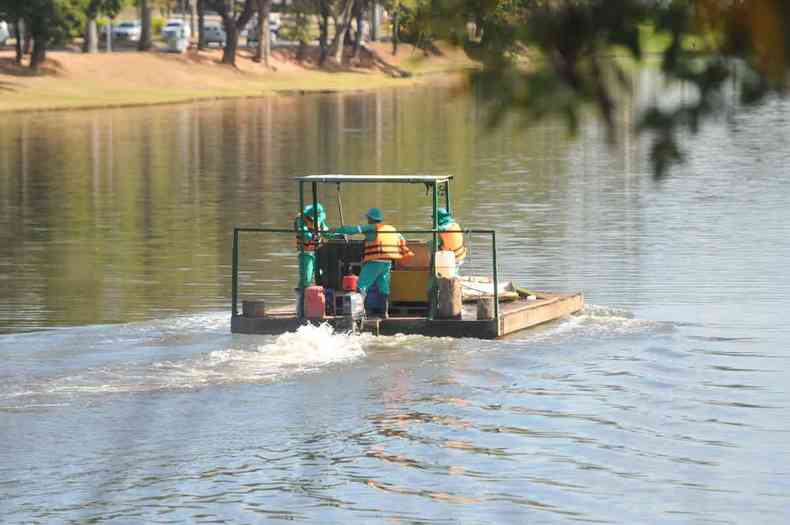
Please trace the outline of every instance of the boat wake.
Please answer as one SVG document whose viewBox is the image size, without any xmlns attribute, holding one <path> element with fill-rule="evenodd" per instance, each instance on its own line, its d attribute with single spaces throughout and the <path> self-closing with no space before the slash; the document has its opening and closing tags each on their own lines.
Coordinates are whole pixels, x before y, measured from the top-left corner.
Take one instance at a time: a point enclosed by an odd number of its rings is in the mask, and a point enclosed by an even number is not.
<svg viewBox="0 0 790 525">
<path fill-rule="evenodd" d="M 594 305 L 586 305 L 582 311 L 566 318 L 530 329 L 512 336 L 507 340 L 520 341 L 545 342 L 549 343 L 560 342 L 582 338 L 605 339 L 650 333 L 655 334 L 670 333 L 676 330 L 675 323 L 634 318 L 634 314 L 625 309 Z"/>
<path fill-rule="evenodd" d="M 225 348 L 183 356 L 183 350 L 172 346 L 184 343 L 176 335 L 171 325 L 166 338 L 160 331 L 136 338 L 134 345 L 128 337 L 124 346 L 110 353 L 139 354 L 154 341 L 161 345 L 155 357 L 162 353 L 176 354 L 171 358 L 144 362 L 113 362 L 109 356 L 110 362 L 62 375 L 11 379 L 0 386 L 0 410 L 15 410 L 40 407 L 61 406 L 95 395 L 154 392 L 164 390 L 188 390 L 216 385 L 268 383 L 299 374 L 311 373 L 330 366 L 350 362 L 365 356 L 365 338 L 342 333 L 335 333 L 330 325 L 305 325 L 296 331 L 283 334 L 273 339 L 260 337 L 241 338 L 224 335 Z M 204 346 L 189 344 L 194 351 Z M 182 320 L 178 324 L 189 326 L 193 324 Z M 117 337 L 116 345 L 122 340 Z"/>
</svg>

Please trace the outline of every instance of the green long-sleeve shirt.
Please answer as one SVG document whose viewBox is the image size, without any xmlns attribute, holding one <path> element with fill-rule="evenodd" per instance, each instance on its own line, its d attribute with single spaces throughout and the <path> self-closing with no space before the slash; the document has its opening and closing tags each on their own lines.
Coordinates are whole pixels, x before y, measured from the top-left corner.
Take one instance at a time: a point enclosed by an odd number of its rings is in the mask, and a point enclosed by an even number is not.
<svg viewBox="0 0 790 525">
<path fill-rule="evenodd" d="M 339 227 L 335 230 L 337 234 L 346 235 L 365 234 L 365 241 L 374 241 L 376 238 L 376 224 L 363 224 L 361 225 L 351 225 Z"/>
</svg>

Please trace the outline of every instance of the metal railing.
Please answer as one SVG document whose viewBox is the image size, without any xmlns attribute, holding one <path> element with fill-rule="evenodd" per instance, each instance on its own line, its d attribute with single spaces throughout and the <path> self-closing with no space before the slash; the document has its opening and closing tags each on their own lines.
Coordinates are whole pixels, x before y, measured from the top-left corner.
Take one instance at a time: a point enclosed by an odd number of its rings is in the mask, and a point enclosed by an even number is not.
<svg viewBox="0 0 790 525">
<path fill-rule="evenodd" d="M 293 228 L 289 229 L 277 228 L 247 227 L 234 227 L 233 233 L 232 274 L 232 316 L 238 315 L 239 273 L 239 263 L 240 233 L 244 232 L 255 233 L 287 234 L 296 235 L 298 231 Z M 494 307 L 494 318 L 499 324 L 499 297 L 498 288 L 499 280 L 498 275 L 497 254 L 496 231 L 484 229 L 469 229 L 463 231 L 464 235 L 485 235 L 490 236 L 491 240 L 493 279 Z M 437 245 L 437 235 L 444 232 L 435 229 L 424 229 L 420 230 L 397 230 L 401 234 L 432 234 L 434 241 L 433 247 Z M 431 250 L 431 275 L 435 275 L 436 271 L 435 250 Z M 430 311 L 430 318 L 433 318 L 434 312 Z M 439 293 L 437 288 L 433 293 Z"/>
</svg>

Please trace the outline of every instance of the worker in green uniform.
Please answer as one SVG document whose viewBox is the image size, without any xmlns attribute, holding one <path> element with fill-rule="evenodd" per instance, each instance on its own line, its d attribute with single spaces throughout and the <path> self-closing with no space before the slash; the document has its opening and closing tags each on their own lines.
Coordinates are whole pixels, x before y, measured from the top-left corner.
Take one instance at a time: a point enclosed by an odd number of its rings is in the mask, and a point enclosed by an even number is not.
<svg viewBox="0 0 790 525">
<path fill-rule="evenodd" d="M 455 256 L 456 270 L 461 266 L 467 254 L 467 249 L 465 245 L 463 232 L 461 228 L 446 208 L 437 208 L 438 229 L 441 233 L 438 234 L 439 242 L 439 249 L 453 252 Z"/>
<path fill-rule="evenodd" d="M 294 227 L 296 231 L 296 247 L 298 252 L 299 268 L 299 277 L 298 288 L 301 290 L 312 285 L 315 279 L 316 257 L 316 251 L 322 243 L 322 237 L 326 235 L 329 229 L 326 223 L 326 215 L 322 205 L 317 202 L 316 207 L 318 223 L 318 227 L 313 226 L 316 215 L 312 204 L 305 206 L 301 214 L 294 219 Z M 303 247 L 303 251 L 299 251 L 300 243 Z"/>
<path fill-rule="evenodd" d="M 413 255 L 411 251 L 406 245 L 406 241 L 397 231 L 394 227 L 383 223 L 383 215 L 380 209 L 372 207 L 366 214 L 367 224 L 346 226 L 331 229 L 329 233 L 349 235 L 360 234 L 365 234 L 363 258 L 363 264 L 356 289 L 365 296 L 368 289 L 375 284 L 380 292 L 385 298 L 384 318 L 388 317 L 388 313 L 390 289 L 390 281 L 392 261 Z"/>
</svg>

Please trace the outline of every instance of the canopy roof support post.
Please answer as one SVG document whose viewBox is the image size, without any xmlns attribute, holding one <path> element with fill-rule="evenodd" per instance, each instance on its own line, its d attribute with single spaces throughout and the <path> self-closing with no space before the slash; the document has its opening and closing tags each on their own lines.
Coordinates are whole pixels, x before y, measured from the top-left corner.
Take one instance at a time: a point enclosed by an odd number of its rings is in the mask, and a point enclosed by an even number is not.
<svg viewBox="0 0 790 525">
<path fill-rule="evenodd" d="M 319 230 L 319 219 L 318 206 L 317 187 L 317 183 L 313 181 L 312 185 L 313 217 L 313 231 L 312 236 L 314 255 L 317 261 L 318 256 Z M 314 273 L 313 277 L 317 286 L 318 282 L 318 269 L 316 265 L 314 269 Z"/>
<path fill-rule="evenodd" d="M 445 207 L 449 215 L 452 215 L 451 204 L 450 190 L 450 186 L 449 181 L 444 182 L 445 194 Z"/>
<path fill-rule="evenodd" d="M 496 323 L 497 336 L 499 336 L 499 329 L 500 325 L 499 320 L 499 316 L 498 277 L 497 252 L 496 237 L 496 231 L 491 231 L 492 239 L 492 249 L 493 269 L 494 291 L 494 316 Z"/>
<path fill-rule="evenodd" d="M 299 266 L 303 265 L 304 241 L 302 229 L 300 225 L 304 223 L 300 219 L 304 209 L 304 191 L 303 182 L 299 181 L 299 207 L 297 215 L 297 219 L 294 223 L 294 227 L 296 231 L 296 235 L 299 252 Z M 302 318 L 304 309 L 303 306 L 303 289 L 301 279 L 299 277 L 298 287 L 297 310 L 297 317 Z"/>
<path fill-rule="evenodd" d="M 431 279 L 434 284 L 431 288 L 430 308 L 429 313 L 429 319 L 434 320 L 438 301 L 438 283 L 436 279 L 436 252 L 438 248 L 438 240 L 437 236 L 438 222 L 438 193 L 435 181 L 432 185 L 432 231 L 433 243 L 431 253 Z"/>
<path fill-rule="evenodd" d="M 239 260 L 239 232 L 238 228 L 234 228 L 233 234 L 232 261 L 232 316 L 236 316 L 238 312 L 237 305 L 238 307 L 238 282 Z"/>
</svg>

